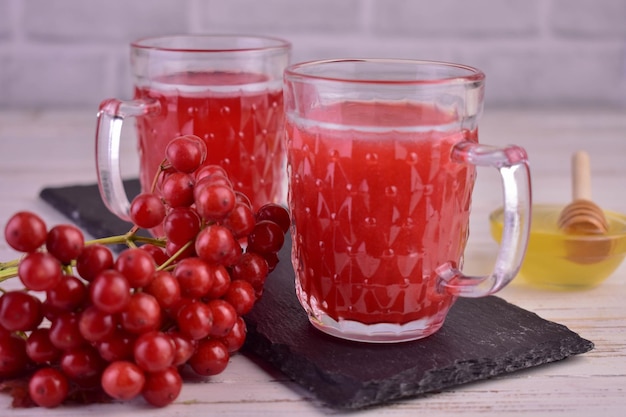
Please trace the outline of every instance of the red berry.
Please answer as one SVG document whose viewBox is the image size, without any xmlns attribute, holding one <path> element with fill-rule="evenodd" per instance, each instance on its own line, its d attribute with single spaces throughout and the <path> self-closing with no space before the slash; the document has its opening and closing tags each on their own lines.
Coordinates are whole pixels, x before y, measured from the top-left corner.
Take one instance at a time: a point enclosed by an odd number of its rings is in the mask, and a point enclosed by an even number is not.
<svg viewBox="0 0 626 417">
<path fill-rule="evenodd" d="M 0 324 L 0 339 L 2 338 L 11 336 L 12 332 L 6 329 L 2 326 Z"/>
<path fill-rule="evenodd" d="M 238 242 L 234 237 L 231 231 L 224 226 L 216 225 L 209 225 L 198 234 L 195 244 L 195 250 L 199 257 L 207 262 L 215 264 L 223 264 L 229 266 L 237 262 L 241 254 L 241 248 Z"/>
<path fill-rule="evenodd" d="M 195 195 L 195 202 L 198 213 L 203 219 L 211 221 L 214 220 L 220 220 L 226 217 L 235 207 L 236 199 L 233 189 L 229 186 L 217 184 L 204 186 L 194 193 Z"/>
<path fill-rule="evenodd" d="M 168 308 L 172 306 L 181 299 L 181 289 L 179 281 L 170 272 L 161 270 L 163 271 L 156 271 L 150 283 L 144 288 L 144 292 L 155 297 L 161 308 Z"/>
<path fill-rule="evenodd" d="M 183 244 L 179 244 L 169 240 L 166 243 L 165 251 L 168 257 L 172 257 L 176 255 L 176 259 L 175 262 L 179 261 L 182 259 L 195 256 L 196 254 L 195 249 L 194 242 L 188 242 Z"/>
<path fill-rule="evenodd" d="M 245 322 L 242 317 L 238 317 L 237 321 L 229 333 L 224 337 L 219 340 L 225 345 L 227 349 L 230 354 L 239 351 L 245 342 L 247 330 Z"/>
<path fill-rule="evenodd" d="M 280 250 L 284 242 L 284 234 L 282 229 L 278 224 L 268 220 L 262 220 L 257 222 L 253 230 L 248 237 L 248 251 L 263 254 L 275 253 Z"/>
<path fill-rule="evenodd" d="M 55 318 L 51 321 L 49 337 L 52 344 L 59 349 L 64 350 L 70 350 L 78 348 L 87 342 L 80 333 L 78 316 L 73 312 L 71 313 L 64 313 Z"/>
<path fill-rule="evenodd" d="M 99 384 L 101 374 L 106 365 L 106 361 L 103 360 L 96 349 L 89 345 L 84 345 L 76 349 L 69 350 L 64 352 L 59 363 L 64 374 L 74 381 L 78 383 L 83 387 L 93 387 Z"/>
<path fill-rule="evenodd" d="M 237 204 L 243 204 L 251 208 L 253 207 L 251 200 L 250 200 L 246 194 L 240 191 L 235 191 L 236 198 Z"/>
<path fill-rule="evenodd" d="M 161 310 L 157 300 L 151 295 L 143 292 L 133 293 L 128 303 L 121 313 L 120 323 L 123 328 L 132 333 L 139 334 L 157 329 L 161 322 L 162 317 Z"/>
<path fill-rule="evenodd" d="M 23 284 L 29 289 L 35 291 L 46 291 L 56 286 L 62 277 L 62 265 L 55 257 L 48 253 L 44 252 L 30 252 L 20 262 L 18 266 L 18 275 Z"/>
<path fill-rule="evenodd" d="M 43 313 L 41 303 L 39 299 L 25 292 L 16 290 L 4 293 L 0 297 L 0 326 L 9 331 L 28 331 L 37 328 L 43 319 Z"/>
<path fill-rule="evenodd" d="M 25 348 L 27 356 L 34 362 L 40 364 L 53 362 L 60 358 L 62 351 L 52 344 L 49 337 L 50 328 L 41 327 L 32 331 L 26 340 L 26 344 Z"/>
<path fill-rule="evenodd" d="M 68 394 L 69 386 L 67 379 L 61 371 L 53 368 L 43 368 L 36 371 L 29 380 L 28 389 L 30 397 L 35 403 L 41 407 L 52 408 L 61 404 L 66 398 Z"/>
<path fill-rule="evenodd" d="M 210 174 L 196 174 L 196 181 L 194 191 L 194 200 L 197 199 L 199 195 L 205 187 L 212 186 L 221 186 L 233 189 L 233 186 L 227 174 L 217 171 Z M 203 167 L 203 171 L 204 170 L 209 167 Z"/>
<path fill-rule="evenodd" d="M 269 270 L 271 272 L 275 269 L 278 264 L 280 260 L 277 253 L 273 252 L 272 253 L 268 253 L 264 254 L 263 255 L 268 264 Z"/>
<path fill-rule="evenodd" d="M 166 158 L 175 169 L 182 172 L 190 173 L 199 168 L 204 161 L 206 157 L 207 150 L 205 142 L 197 136 L 193 135 L 184 135 L 172 139 L 168 144 L 165 151 Z"/>
<path fill-rule="evenodd" d="M 23 252 L 33 252 L 45 243 L 47 236 L 46 226 L 43 220 L 37 215 L 33 213 L 25 211 L 21 211 L 14 214 L 8 221 L 5 227 L 5 241 L 14 249 Z"/>
<path fill-rule="evenodd" d="M 150 254 L 154 260 L 155 264 L 160 266 L 168 260 L 169 256 L 165 253 L 164 249 L 160 247 L 153 244 L 148 243 L 141 246 L 139 248 Z"/>
<path fill-rule="evenodd" d="M 157 331 L 150 331 L 139 336 L 135 342 L 134 347 L 134 359 L 136 364 L 145 371 L 150 372 L 155 372 L 162 371 L 170 367 L 173 363 L 175 356 L 175 345 L 170 336 L 164 333 Z"/>
<path fill-rule="evenodd" d="M 128 281 L 129 285 L 133 288 L 140 288 L 148 284 L 152 278 L 154 273 L 156 270 L 156 263 L 149 253 L 139 248 L 129 248 L 122 251 L 115 262 L 115 269 L 124 275 Z"/>
<path fill-rule="evenodd" d="M 191 175 L 183 172 L 172 172 L 165 175 L 160 187 L 161 195 L 169 207 L 186 207 L 192 205 L 194 202 L 194 180 Z"/>
<path fill-rule="evenodd" d="M 109 248 L 100 244 L 93 244 L 85 247 L 79 256 L 76 262 L 76 269 L 81 277 L 88 281 L 93 281 L 94 278 L 103 271 L 109 269 L 113 268 L 114 262 L 113 254 Z"/>
<path fill-rule="evenodd" d="M 204 338 L 210 334 L 213 323 L 213 319 L 211 309 L 203 302 L 197 300 L 193 300 L 184 304 L 180 309 L 176 315 L 176 320 L 181 334 L 195 340 L 199 340 Z"/>
<path fill-rule="evenodd" d="M 166 209 L 160 198 L 151 193 L 142 193 L 134 198 L 130 206 L 130 217 L 134 224 L 142 228 L 150 229 L 160 225 L 166 214 Z"/>
<path fill-rule="evenodd" d="M 88 297 L 88 293 L 87 288 L 82 280 L 70 275 L 63 275 L 60 281 L 52 288 L 47 291 L 46 294 L 45 304 L 49 307 L 57 311 L 68 311 L 76 309 L 84 304 Z"/>
<path fill-rule="evenodd" d="M 130 333 L 118 327 L 111 336 L 95 344 L 101 357 L 108 362 L 112 362 L 122 360 L 129 360 L 133 359 L 133 353 L 134 343 L 136 339 L 136 335 Z"/>
<path fill-rule="evenodd" d="M 61 309 L 51 304 L 48 299 L 47 299 L 42 302 L 42 309 L 44 317 L 45 318 L 51 321 L 52 320 L 57 317 L 61 314 L 70 311 L 70 310 Z"/>
<path fill-rule="evenodd" d="M 256 223 L 255 215 L 250 207 L 243 203 L 237 203 L 233 209 L 223 221 L 223 225 L 229 228 L 237 239 L 247 236 L 253 229 Z"/>
<path fill-rule="evenodd" d="M 195 351 L 197 345 L 197 341 L 181 334 L 181 333 L 176 331 L 172 331 L 168 333 L 175 347 L 175 356 L 172 365 L 175 366 L 179 366 L 185 364 Z"/>
<path fill-rule="evenodd" d="M 0 337 L 0 381 L 4 378 L 11 378 L 17 376 L 25 371 L 29 361 L 25 347 L 26 343 L 25 340 L 20 337 L 8 334 Z"/>
<path fill-rule="evenodd" d="M 103 390 L 110 396 L 115 399 L 122 400 L 129 400 L 134 398 L 140 394 L 145 384 L 145 376 L 142 370 L 135 364 L 129 361 L 116 361 L 109 364 L 102 374 L 101 383 Z"/>
<path fill-rule="evenodd" d="M 207 294 L 212 287 L 214 278 L 210 266 L 200 258 L 191 257 L 181 260 L 176 266 L 173 272 L 174 277 L 176 278 L 180 286 L 181 294 L 183 297 L 194 298 L 199 298 Z"/>
<path fill-rule="evenodd" d="M 254 252 L 247 252 L 242 255 L 237 264 L 234 265 L 231 272 L 231 278 L 234 280 L 243 280 L 248 282 L 256 289 L 260 289 L 264 284 L 269 273 L 269 268 L 268 263 L 264 257 Z"/>
<path fill-rule="evenodd" d="M 183 381 L 177 369 L 173 367 L 156 372 L 147 373 L 145 383 L 141 393 L 144 399 L 150 404 L 157 407 L 163 407 L 173 402 L 179 395 L 182 389 Z"/>
<path fill-rule="evenodd" d="M 113 315 L 104 312 L 93 306 L 89 306 L 79 314 L 79 330 L 83 338 L 90 342 L 98 342 L 106 339 L 112 336 L 115 331 L 117 323 Z"/>
<path fill-rule="evenodd" d="M 229 287 L 228 290 L 224 296 L 224 300 L 232 305 L 238 315 L 245 315 L 252 309 L 256 300 L 255 289 L 248 281 L 238 280 L 232 282 Z"/>
<path fill-rule="evenodd" d="M 68 264 L 72 261 L 78 258 L 84 247 L 84 237 L 82 232 L 76 226 L 64 224 L 66 225 L 58 225 L 52 228 L 48 233 L 46 243 L 46 249 L 63 264 Z"/>
<path fill-rule="evenodd" d="M 256 216 L 256 221 L 268 220 L 272 221 L 280 226 L 283 231 L 283 233 L 287 233 L 291 224 L 291 221 L 289 213 L 287 209 L 281 205 L 273 203 L 267 203 L 258 209 Z"/>
<path fill-rule="evenodd" d="M 218 340 L 214 339 L 206 339 L 199 342 L 197 349 L 188 362 L 193 370 L 199 375 L 206 376 L 216 375 L 222 372 L 227 366 L 229 359 L 229 354 L 228 350 L 224 344 Z"/>
<path fill-rule="evenodd" d="M 235 324 L 238 316 L 234 307 L 226 301 L 221 299 L 215 299 L 208 302 L 207 304 L 211 311 L 213 321 L 210 333 L 210 336 L 221 338 L 227 335 Z"/>
<path fill-rule="evenodd" d="M 207 165 L 203 166 L 197 170 L 196 170 L 195 174 L 196 183 L 206 177 L 216 176 L 220 176 L 225 178 L 229 178 L 228 177 L 227 171 L 222 167 L 218 165 L 210 164 L 212 165 Z"/>
<path fill-rule="evenodd" d="M 210 265 L 211 271 L 214 278 L 213 280 L 213 284 L 206 296 L 211 299 L 220 298 L 226 293 L 228 289 L 231 284 L 231 278 L 229 273 L 226 268 L 222 265 L 213 264 L 215 265 Z"/>
<path fill-rule="evenodd" d="M 131 300 L 130 285 L 127 279 L 119 272 L 115 270 L 106 270 L 97 275 L 89 286 L 89 294 L 91 302 L 99 309 L 104 312 L 111 314 L 117 313 L 123 310 Z"/>
<path fill-rule="evenodd" d="M 163 226 L 165 235 L 168 240 L 180 245 L 182 245 L 194 239 L 200 230 L 201 222 L 199 215 L 194 209 L 186 207 L 177 207 L 170 210 L 165 219 Z"/>
</svg>

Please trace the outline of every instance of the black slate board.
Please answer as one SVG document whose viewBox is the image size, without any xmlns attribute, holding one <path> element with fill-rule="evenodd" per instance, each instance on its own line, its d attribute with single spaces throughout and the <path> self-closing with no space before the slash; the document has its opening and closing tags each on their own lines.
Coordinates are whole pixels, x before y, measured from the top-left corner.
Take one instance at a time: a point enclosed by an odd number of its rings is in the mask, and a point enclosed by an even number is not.
<svg viewBox="0 0 626 417">
<path fill-rule="evenodd" d="M 443 327 L 434 335 L 418 341 L 394 344 L 372 344 L 344 341 L 326 335 L 312 327 L 296 299 L 289 251 L 291 246 L 288 238 L 279 256 L 280 262 L 267 281 L 263 297 L 247 317 L 248 335 L 244 352 L 260 357 L 315 394 L 324 403 L 333 408 L 354 409 L 385 403 L 397 399 L 411 397 L 564 359 L 593 349 L 593 344 L 562 325 L 549 321 L 494 296 L 478 299 L 459 299 L 452 309 Z M 95 237 L 125 233 L 131 226 L 107 212 L 94 185 L 42 189 L 41 197 Z M 136 180 L 125 183 L 131 195 L 140 189 Z"/>
<path fill-rule="evenodd" d="M 96 184 L 86 184 L 55 188 L 44 188 L 40 193 L 40 197 L 75 223 L 91 234 L 94 238 L 98 238 L 126 233 L 131 229 L 132 224 L 121 220 L 105 208 Z M 140 185 L 137 179 L 130 179 L 123 182 L 128 196 L 136 196 L 140 191 Z"/>
</svg>

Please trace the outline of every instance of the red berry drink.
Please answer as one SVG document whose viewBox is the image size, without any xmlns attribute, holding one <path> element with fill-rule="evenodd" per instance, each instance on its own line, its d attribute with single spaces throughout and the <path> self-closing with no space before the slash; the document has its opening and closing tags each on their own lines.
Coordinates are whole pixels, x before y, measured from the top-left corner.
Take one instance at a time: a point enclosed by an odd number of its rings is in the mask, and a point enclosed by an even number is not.
<svg viewBox="0 0 626 417">
<path fill-rule="evenodd" d="M 286 124 L 290 183 L 289 203 L 294 224 L 293 253 L 298 297 L 316 325 L 331 333 L 338 327 L 345 338 L 350 333 L 361 335 L 372 329 L 376 332 L 405 333 L 411 338 L 414 331 L 428 334 L 442 325 L 446 312 L 456 297 L 437 289 L 436 269 L 448 261 L 460 267 L 468 235 L 469 209 L 475 174 L 475 166 L 451 161 L 452 146 L 462 141 L 477 142 L 476 131 L 462 130 L 458 116 L 429 105 L 378 101 L 344 101 L 309 110 L 305 121 L 289 117 Z"/>
<path fill-rule="evenodd" d="M 286 185 L 284 172 L 285 164 L 283 137 L 283 106 L 282 81 L 284 69 L 288 62 L 291 49 L 290 43 L 279 38 L 232 35 L 176 35 L 139 39 L 130 44 L 130 53 L 134 90 L 134 100 L 105 99 L 100 103 L 96 133 L 96 164 L 100 194 L 107 208 L 122 220 L 131 221 L 130 204 L 121 173 L 120 155 L 121 129 L 125 119 L 134 118 L 137 124 L 140 159 L 140 178 L 143 192 L 150 192 L 157 169 L 166 156 L 173 169 L 188 174 L 195 163 L 204 160 L 207 165 L 218 165 L 225 171 L 235 190 L 251 199 L 255 210 L 270 202 L 284 203 Z M 154 184 L 170 197 L 168 204 L 178 206 L 187 202 L 187 195 L 177 196 L 176 190 L 184 191 L 184 179 Z M 167 144 L 176 138 L 191 138 L 200 137 L 205 143 L 183 155 L 185 139 L 181 139 L 170 150 L 173 154 L 166 155 Z"/>
<path fill-rule="evenodd" d="M 225 168 L 236 190 L 244 192 L 251 200 L 256 210 L 267 202 L 281 202 L 284 198 L 284 174 L 285 162 L 283 138 L 283 98 L 280 80 L 269 81 L 267 76 L 253 73 L 217 71 L 211 72 L 189 71 L 169 75 L 154 79 L 149 86 L 135 88 L 135 98 L 159 100 L 162 110 L 156 114 L 138 118 L 137 123 L 141 161 L 141 177 L 142 189 L 149 190 L 156 172 L 164 157 L 166 145 L 175 137 L 187 134 L 194 134 L 204 139 L 208 149 L 206 164 L 219 164 Z"/>
</svg>

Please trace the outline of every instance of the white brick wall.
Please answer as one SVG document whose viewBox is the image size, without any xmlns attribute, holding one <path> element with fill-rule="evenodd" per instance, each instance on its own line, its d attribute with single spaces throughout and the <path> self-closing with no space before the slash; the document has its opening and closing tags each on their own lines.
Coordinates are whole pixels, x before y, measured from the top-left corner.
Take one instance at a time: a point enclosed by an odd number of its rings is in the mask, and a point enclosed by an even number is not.
<svg viewBox="0 0 626 417">
<path fill-rule="evenodd" d="M 138 37 L 175 33 L 256 33 L 285 37 L 294 43 L 293 61 L 342 57 L 393 57 L 448 60 L 478 66 L 487 73 L 487 105 L 585 105 L 626 106 L 626 0 L 257 0 L 108 0 L 104 2 L 85 0 L 0 0 L 0 108 L 96 107 L 103 97 L 129 98 L 130 78 L 128 74 L 128 42 Z"/>
</svg>

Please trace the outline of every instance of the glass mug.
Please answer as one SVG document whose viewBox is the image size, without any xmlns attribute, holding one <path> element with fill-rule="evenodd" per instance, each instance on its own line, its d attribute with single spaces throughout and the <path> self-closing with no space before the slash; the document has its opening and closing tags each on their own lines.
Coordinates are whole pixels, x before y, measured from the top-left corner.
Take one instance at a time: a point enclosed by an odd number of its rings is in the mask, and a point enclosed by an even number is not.
<svg viewBox="0 0 626 417">
<path fill-rule="evenodd" d="M 284 78 L 288 175 L 289 179 L 288 203 L 292 219 L 292 261 L 296 276 L 296 292 L 313 325 L 326 333 L 346 339 L 370 342 L 396 342 L 422 338 L 437 332 L 457 297 L 482 297 L 498 291 L 515 277 L 525 254 L 530 224 L 530 174 L 525 150 L 517 146 L 497 148 L 478 144 L 477 123 L 483 107 L 484 74 L 477 69 L 457 64 L 409 60 L 347 59 L 301 63 L 287 67 Z M 478 165 L 498 168 L 503 182 L 505 229 L 493 272 L 489 276 L 471 277 L 462 274 L 463 256 L 469 233 L 470 202 Z"/>
<path fill-rule="evenodd" d="M 127 220 L 130 204 L 123 185 L 120 170 L 120 139 L 122 123 L 126 117 L 134 117 L 136 121 L 140 161 L 140 183 L 143 191 L 149 191 L 156 173 L 164 157 L 167 143 L 176 136 L 190 134 L 198 135 L 207 143 L 208 153 L 205 164 L 219 164 L 226 169 L 236 190 L 243 192 L 251 201 L 255 209 L 268 202 L 284 202 L 286 192 L 282 79 L 284 69 L 288 63 L 291 46 L 287 41 L 268 37 L 227 35 L 182 35 L 142 39 L 131 44 L 131 66 L 134 78 L 134 100 L 107 99 L 102 102 L 98 114 L 96 141 L 96 161 L 100 193 L 107 208 L 122 219 Z"/>
</svg>

